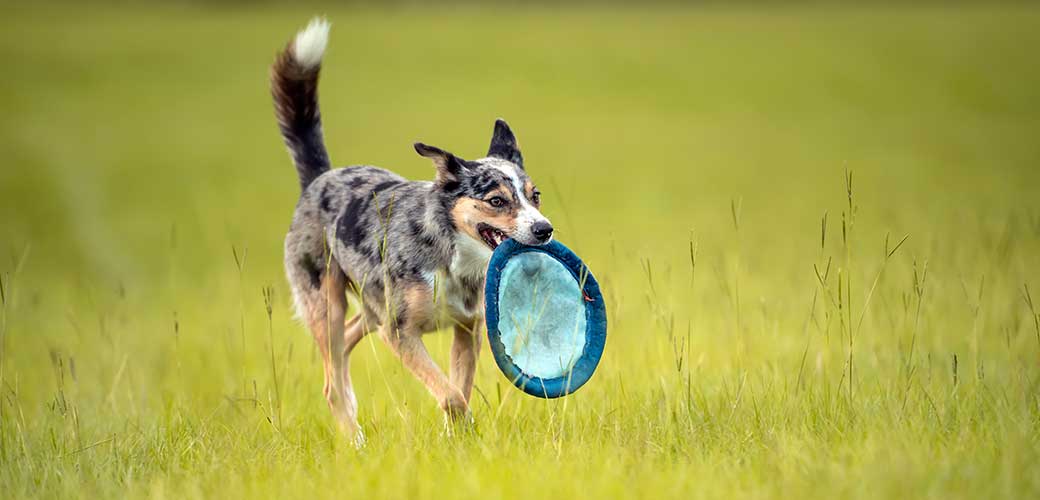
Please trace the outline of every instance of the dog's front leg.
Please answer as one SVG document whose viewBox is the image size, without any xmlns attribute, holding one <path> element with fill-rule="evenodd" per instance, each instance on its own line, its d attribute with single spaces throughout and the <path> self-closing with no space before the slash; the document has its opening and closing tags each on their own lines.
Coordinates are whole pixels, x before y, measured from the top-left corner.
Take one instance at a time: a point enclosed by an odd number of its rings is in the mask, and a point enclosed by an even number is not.
<svg viewBox="0 0 1040 500">
<path fill-rule="evenodd" d="M 451 351 L 450 367 L 451 383 L 461 391 L 468 404 L 470 400 L 481 343 L 481 332 L 484 320 L 479 319 L 466 324 L 456 324 L 454 328 L 454 336 Z"/>
<path fill-rule="evenodd" d="M 382 337 L 410 372 L 424 384 L 450 418 L 454 420 L 468 418 L 469 410 L 467 402 L 461 391 L 454 386 L 432 359 L 421 339 L 423 325 L 427 323 L 433 310 L 432 291 L 425 286 L 417 285 L 404 291 L 402 304 L 397 317 L 385 322 L 381 330 Z"/>
</svg>

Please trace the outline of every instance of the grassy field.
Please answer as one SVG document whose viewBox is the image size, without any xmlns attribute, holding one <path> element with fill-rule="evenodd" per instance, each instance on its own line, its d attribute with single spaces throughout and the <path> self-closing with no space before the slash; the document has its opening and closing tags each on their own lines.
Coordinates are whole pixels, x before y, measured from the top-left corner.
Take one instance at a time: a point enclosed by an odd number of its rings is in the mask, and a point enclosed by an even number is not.
<svg viewBox="0 0 1040 500">
<path fill-rule="evenodd" d="M 7 4 L 0 19 L 0 277 L 0 497 L 542 498 L 665 497 L 1036 498 L 1040 496 L 1040 67 L 1040 7 L 707 7 L 700 9 L 408 7 L 389 9 L 45 5 Z M 327 138 L 334 164 L 375 163 L 415 178 L 431 178 L 433 169 L 410 149 L 416 139 L 474 158 L 485 152 L 494 118 L 504 116 L 516 131 L 559 238 L 585 259 L 605 289 L 610 327 L 607 348 L 596 376 L 574 396 L 545 402 L 511 388 L 485 348 L 478 370 L 474 433 L 448 437 L 434 401 L 374 336 L 363 340 L 351 362 L 368 446 L 358 451 L 337 434 L 321 393 L 321 367 L 309 333 L 292 319 L 281 261 L 282 240 L 299 189 L 274 123 L 265 79 L 275 51 L 314 13 L 326 13 L 335 25 L 321 88 Z M 450 335 L 426 337 L 437 360 L 446 361 Z M 264 288 L 274 288 L 270 314 Z"/>
</svg>

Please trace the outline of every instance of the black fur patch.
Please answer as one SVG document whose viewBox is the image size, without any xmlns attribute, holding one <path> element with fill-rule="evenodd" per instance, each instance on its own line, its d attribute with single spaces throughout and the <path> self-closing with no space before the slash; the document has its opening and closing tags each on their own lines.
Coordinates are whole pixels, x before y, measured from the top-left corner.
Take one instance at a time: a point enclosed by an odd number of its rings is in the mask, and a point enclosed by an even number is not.
<svg viewBox="0 0 1040 500">
<path fill-rule="evenodd" d="M 462 196 L 461 192 L 455 193 L 449 193 L 440 197 L 437 201 L 441 204 L 440 210 L 436 210 L 440 229 L 443 236 L 451 236 L 457 229 L 450 214 L 452 208 L 456 200 Z"/>
<path fill-rule="evenodd" d="M 380 183 L 376 185 L 372 188 L 372 193 L 377 194 L 388 189 L 401 184 L 400 181 L 393 180 L 391 181 L 385 181 Z"/>
<path fill-rule="evenodd" d="M 372 246 L 366 245 L 360 245 L 356 247 L 357 252 L 366 258 L 370 261 L 377 261 L 377 254 L 375 250 Z"/>
<path fill-rule="evenodd" d="M 384 303 L 384 285 L 382 277 L 377 274 L 368 276 L 366 281 L 364 284 L 364 295 L 369 301 L 373 305 L 381 307 Z"/>
<path fill-rule="evenodd" d="M 310 279 L 310 283 L 313 288 L 317 289 L 321 287 L 321 283 L 323 271 L 324 271 L 323 266 L 319 265 L 315 258 L 305 253 L 299 262 L 299 264 L 305 271 Z"/>
<path fill-rule="evenodd" d="M 470 182 L 470 190 L 477 196 L 482 197 L 495 189 L 501 184 L 503 180 L 500 175 L 495 175 L 490 172 L 484 172 Z"/>
<path fill-rule="evenodd" d="M 360 218 L 364 214 L 371 199 L 367 197 L 358 197 L 351 200 L 346 207 L 344 215 L 340 220 L 337 227 L 337 236 L 342 243 L 349 247 L 358 246 L 364 240 L 367 235 L 364 225 Z"/>
<path fill-rule="evenodd" d="M 322 211 L 327 212 L 331 212 L 331 200 L 328 194 L 328 184 L 326 183 L 322 188 L 320 195 L 320 206 Z"/>
<path fill-rule="evenodd" d="M 423 233 L 423 229 L 421 225 L 415 217 L 411 217 L 408 222 L 409 230 L 411 238 L 417 238 Z"/>
</svg>

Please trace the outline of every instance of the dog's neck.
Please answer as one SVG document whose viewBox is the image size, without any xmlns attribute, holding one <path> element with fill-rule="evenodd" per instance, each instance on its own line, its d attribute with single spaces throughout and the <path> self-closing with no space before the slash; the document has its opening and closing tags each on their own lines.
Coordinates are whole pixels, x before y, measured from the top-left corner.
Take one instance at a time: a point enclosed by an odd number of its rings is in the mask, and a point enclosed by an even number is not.
<svg viewBox="0 0 1040 500">
<path fill-rule="evenodd" d="M 435 185 L 431 185 L 427 201 L 425 224 L 425 230 L 432 235 L 439 235 L 437 240 L 444 243 L 443 249 L 448 259 L 447 274 L 471 281 L 483 281 L 492 251 L 482 242 L 476 240 L 457 229 L 451 219 L 450 212 L 454 197 L 443 192 Z"/>
<path fill-rule="evenodd" d="M 477 241 L 462 232 L 456 232 L 454 252 L 449 270 L 450 275 L 484 279 L 492 252 L 485 243 Z"/>
</svg>

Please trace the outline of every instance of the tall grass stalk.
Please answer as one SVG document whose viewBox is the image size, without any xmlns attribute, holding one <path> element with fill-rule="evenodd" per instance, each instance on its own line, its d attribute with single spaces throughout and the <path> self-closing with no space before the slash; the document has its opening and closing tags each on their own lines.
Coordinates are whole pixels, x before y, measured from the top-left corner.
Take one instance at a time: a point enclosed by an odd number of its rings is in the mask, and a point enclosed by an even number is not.
<svg viewBox="0 0 1040 500">
<path fill-rule="evenodd" d="M 245 295 L 244 270 L 248 253 L 248 249 L 244 246 L 240 256 L 237 247 L 232 243 L 231 248 L 237 273 L 238 291 L 238 301 L 240 344 L 240 356 L 241 370 L 242 392 L 243 398 L 248 392 L 247 346 L 245 320 Z"/>
<path fill-rule="evenodd" d="M 1023 284 L 1023 298 L 1026 303 L 1030 313 L 1038 346 L 1040 348 L 1040 313 L 1037 312 L 1037 309 L 1032 299 L 1028 284 Z"/>
<path fill-rule="evenodd" d="M 0 273 L 0 395 L 1 397 L 5 387 L 5 370 L 7 333 L 8 315 L 8 299 L 10 278 L 4 273 Z M 0 451 L 0 456 L 6 456 L 6 433 L 5 431 L 7 427 L 4 400 L 0 397 L 0 427 L 4 427 L 4 429 L 0 429 L 0 447 L 5 448 Z"/>
<path fill-rule="evenodd" d="M 906 385 L 904 391 L 902 406 L 905 408 L 909 393 L 916 370 L 913 361 L 917 340 L 924 297 L 928 271 L 928 260 L 924 261 L 921 269 L 919 273 L 916 257 L 913 262 L 913 293 L 916 300 L 916 308 L 909 347 L 907 353 L 905 366 L 906 380 Z"/>
<path fill-rule="evenodd" d="M 853 399 L 855 386 L 854 367 L 854 346 L 855 332 L 853 331 L 852 316 L 852 259 L 851 242 L 852 232 L 856 219 L 857 208 L 854 203 L 853 177 L 852 170 L 845 168 L 845 184 L 847 199 L 847 211 L 842 212 L 842 239 L 845 252 L 845 276 L 846 280 L 845 307 L 846 317 L 842 317 L 841 322 L 847 334 L 848 346 L 847 368 L 848 372 L 848 396 L 850 403 Z M 839 294 L 840 298 L 842 273 L 840 268 L 838 275 Z"/>
<path fill-rule="evenodd" d="M 740 343 L 742 352 L 746 354 L 748 349 L 747 341 L 744 337 L 741 302 L 741 284 L 740 279 L 742 267 L 743 253 L 741 226 L 743 198 L 744 197 L 740 196 L 735 198 L 731 198 L 730 211 L 734 228 L 736 243 L 735 257 L 733 273 L 733 305 L 735 313 L 736 330 L 737 338 Z"/>
<path fill-rule="evenodd" d="M 973 300 L 965 282 L 961 279 L 962 290 L 972 315 L 972 353 L 975 365 L 975 372 L 977 377 L 981 379 L 982 364 L 980 354 L 980 338 L 979 340 L 980 316 L 982 307 L 986 281 L 986 275 L 982 274 L 977 291 Z"/>
<path fill-rule="evenodd" d="M 282 416 L 282 401 L 276 361 L 274 336 L 273 319 L 274 290 L 272 286 L 264 286 L 262 291 L 268 323 L 268 331 L 270 354 L 270 365 L 274 391 L 274 400 L 273 404 L 276 416 L 275 425 L 280 429 L 283 423 Z"/>
<path fill-rule="evenodd" d="M 3 391 L 4 384 L 7 334 L 8 314 L 8 300 L 10 277 L 4 273 L 0 273 L 0 391 Z M 3 405 L 0 402 L 0 422 L 2 422 Z"/>
</svg>

